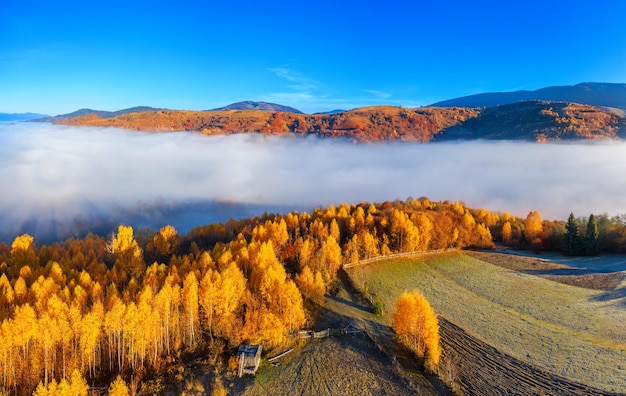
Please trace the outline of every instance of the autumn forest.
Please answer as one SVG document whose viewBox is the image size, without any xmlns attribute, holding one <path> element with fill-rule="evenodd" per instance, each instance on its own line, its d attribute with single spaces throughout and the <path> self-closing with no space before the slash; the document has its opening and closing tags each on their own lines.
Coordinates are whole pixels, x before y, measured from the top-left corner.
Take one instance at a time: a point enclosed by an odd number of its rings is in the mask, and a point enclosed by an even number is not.
<svg viewBox="0 0 626 396">
<path fill-rule="evenodd" d="M 316 209 L 311 213 L 267 214 L 260 217 L 201 226 L 182 236 L 169 225 L 156 232 L 138 232 L 121 224 L 115 233 L 106 237 L 93 235 L 40 246 L 34 237 L 27 234 L 16 236 L 11 245 L 0 244 L 0 359 L 0 388 L 19 394 L 50 394 L 73 386 L 86 390 L 86 384 L 110 384 L 115 378 L 139 390 L 151 378 L 177 359 L 199 352 L 214 356 L 216 367 L 224 370 L 232 364 L 232 351 L 242 342 L 260 343 L 268 347 L 284 344 L 292 334 L 314 321 L 313 307 L 329 293 L 343 264 L 392 253 L 467 248 L 492 249 L 496 244 L 526 249 L 564 251 L 569 254 L 596 254 L 600 251 L 619 252 L 626 250 L 626 220 L 622 217 L 594 216 L 577 219 L 572 215 L 568 222 L 543 220 L 538 212 L 530 212 L 526 218 L 468 208 L 458 202 L 433 202 L 424 198 L 403 201 L 332 206 Z M 582 249 L 591 244 L 596 250 Z"/>
</svg>

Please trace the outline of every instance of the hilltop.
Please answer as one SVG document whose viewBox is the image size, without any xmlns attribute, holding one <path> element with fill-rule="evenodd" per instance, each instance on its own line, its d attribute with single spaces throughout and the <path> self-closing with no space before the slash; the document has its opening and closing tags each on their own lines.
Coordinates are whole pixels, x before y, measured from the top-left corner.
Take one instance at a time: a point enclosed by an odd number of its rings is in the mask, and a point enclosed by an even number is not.
<svg viewBox="0 0 626 396">
<path fill-rule="evenodd" d="M 482 109 L 458 107 L 437 107 L 409 108 L 386 106 L 365 107 L 331 114 L 300 114 L 259 110 L 177 111 L 173 110 L 157 110 L 129 112 L 114 116 L 91 113 L 71 118 L 55 117 L 55 123 L 68 125 L 113 127 L 154 132 L 192 131 L 207 135 L 222 135 L 242 133 L 258 133 L 276 135 L 316 135 L 321 137 L 346 138 L 361 142 L 396 141 L 429 142 L 435 140 L 505 139 L 543 142 L 560 140 L 605 138 L 616 139 L 626 134 L 626 119 L 622 110 L 567 102 L 527 101 Z"/>
<path fill-rule="evenodd" d="M 303 114 L 303 112 L 292 107 L 278 104 L 265 102 L 247 101 L 241 101 L 243 102 L 238 102 L 219 108 L 214 109 L 213 111 L 228 110 L 260 110 L 274 112 L 285 112 L 299 114 Z"/>
</svg>

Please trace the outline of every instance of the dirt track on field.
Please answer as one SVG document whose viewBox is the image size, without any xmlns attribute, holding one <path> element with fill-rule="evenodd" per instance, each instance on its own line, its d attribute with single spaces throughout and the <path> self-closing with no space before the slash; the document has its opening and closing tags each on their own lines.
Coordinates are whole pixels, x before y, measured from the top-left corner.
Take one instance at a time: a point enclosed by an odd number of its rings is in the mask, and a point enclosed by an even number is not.
<svg viewBox="0 0 626 396">
<path fill-rule="evenodd" d="M 455 366 L 450 368 L 452 375 L 455 379 L 455 385 L 458 389 L 457 393 L 468 395 L 574 395 L 617 395 L 613 393 L 607 392 L 571 381 L 566 378 L 528 364 L 501 352 L 468 334 L 464 330 L 443 318 L 440 318 L 440 330 L 441 342 L 444 352 L 442 368 L 444 370 L 448 367 L 446 361 Z"/>
</svg>

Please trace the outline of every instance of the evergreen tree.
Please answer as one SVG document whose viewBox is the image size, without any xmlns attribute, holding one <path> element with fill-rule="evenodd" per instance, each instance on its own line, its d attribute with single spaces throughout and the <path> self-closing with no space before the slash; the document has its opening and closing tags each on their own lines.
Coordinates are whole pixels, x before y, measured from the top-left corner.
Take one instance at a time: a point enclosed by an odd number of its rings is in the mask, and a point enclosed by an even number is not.
<svg viewBox="0 0 626 396">
<path fill-rule="evenodd" d="M 579 233 L 579 224 L 575 217 L 574 217 L 573 213 L 570 213 L 566 226 L 566 232 L 564 236 L 563 249 L 563 254 L 570 256 L 580 255 L 582 253 L 581 244 Z"/>
<path fill-rule="evenodd" d="M 599 234 L 597 222 L 593 214 L 591 214 L 588 221 L 584 238 L 583 242 L 584 254 L 590 256 L 598 255 L 600 253 Z"/>
</svg>

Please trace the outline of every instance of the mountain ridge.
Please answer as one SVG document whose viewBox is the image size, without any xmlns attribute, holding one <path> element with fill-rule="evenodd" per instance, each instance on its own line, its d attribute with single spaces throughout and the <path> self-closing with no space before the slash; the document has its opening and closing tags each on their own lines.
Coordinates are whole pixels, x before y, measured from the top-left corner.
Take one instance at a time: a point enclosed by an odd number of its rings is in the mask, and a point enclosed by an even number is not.
<svg viewBox="0 0 626 396">
<path fill-rule="evenodd" d="M 398 141 L 422 142 L 477 139 L 518 140 L 541 142 L 581 139 L 620 139 L 626 137 L 626 118 L 621 111 L 568 102 L 527 101 L 486 108 L 438 107 L 407 108 L 390 106 L 370 106 L 332 114 L 300 114 L 254 110 L 228 110 L 207 112 L 163 110 L 124 114 L 116 117 L 104 118 L 93 114 L 55 121 L 60 124 L 82 126 L 114 127 L 151 132 L 167 132 L 188 131 L 208 135 L 224 135 L 246 133 L 257 133 L 271 135 L 314 135 L 326 138 L 346 138 L 359 142 Z"/>
<path fill-rule="evenodd" d="M 102 118 L 113 118 L 121 115 L 146 111 L 155 111 L 163 109 L 147 106 L 137 106 L 129 108 L 115 111 L 96 110 L 87 108 L 83 108 L 70 113 L 53 116 L 47 116 L 31 120 L 33 121 L 38 122 L 53 122 L 85 116 L 92 115 L 96 115 Z"/>
<path fill-rule="evenodd" d="M 26 113 L 0 113 L 0 121 L 29 121 L 35 119 L 41 118 L 48 117 L 48 115 L 33 113 L 28 112 Z"/>
<path fill-rule="evenodd" d="M 84 109 L 71 113 L 37 120 L 69 125 L 114 127 L 153 132 L 191 131 L 206 135 L 244 133 L 255 133 L 281 135 L 316 135 L 321 137 L 346 138 L 360 142 L 393 141 L 409 141 L 422 142 L 479 139 L 501 139 L 543 142 L 576 139 L 621 139 L 626 137 L 626 84 L 602 83 L 583 83 L 573 86 L 552 86 L 533 91 L 517 91 L 505 93 L 487 93 L 454 99 L 419 108 L 408 108 L 389 106 L 373 106 L 311 114 L 305 114 L 292 107 L 267 102 L 249 101 L 237 102 L 214 110 L 198 111 L 159 109 L 143 106 L 113 112 Z M 536 97 L 549 99 L 527 99 Z"/>
<path fill-rule="evenodd" d="M 523 90 L 507 92 L 489 92 L 455 98 L 434 103 L 430 106 L 447 107 L 490 107 L 523 101 L 540 100 L 571 102 L 596 106 L 611 107 L 626 110 L 626 84 L 618 83 L 600 83 L 586 82 L 570 86 L 552 86 L 539 89 L 533 91 Z"/>
</svg>

